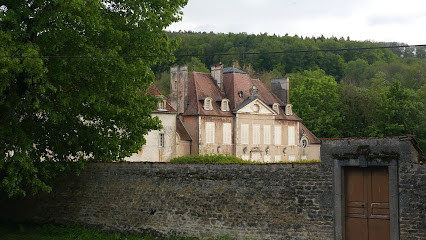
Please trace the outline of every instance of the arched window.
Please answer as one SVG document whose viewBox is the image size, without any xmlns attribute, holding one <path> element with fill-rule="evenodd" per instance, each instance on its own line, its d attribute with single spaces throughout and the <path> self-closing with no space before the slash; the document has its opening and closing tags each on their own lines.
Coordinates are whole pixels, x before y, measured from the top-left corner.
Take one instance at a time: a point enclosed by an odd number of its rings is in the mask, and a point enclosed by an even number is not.
<svg viewBox="0 0 426 240">
<path fill-rule="evenodd" d="M 229 100 L 227 99 L 223 99 L 221 103 L 221 111 L 230 111 L 229 108 Z"/>
<path fill-rule="evenodd" d="M 204 107 L 203 105 L 204 110 L 213 110 L 212 102 L 212 98 L 208 97 L 204 100 Z"/>
<path fill-rule="evenodd" d="M 285 114 L 288 115 L 293 115 L 292 109 L 292 105 L 291 104 L 287 104 L 286 106 L 286 110 Z"/>
<path fill-rule="evenodd" d="M 273 109 L 278 115 L 279 113 L 279 104 L 278 103 L 274 103 L 273 105 Z"/>
</svg>

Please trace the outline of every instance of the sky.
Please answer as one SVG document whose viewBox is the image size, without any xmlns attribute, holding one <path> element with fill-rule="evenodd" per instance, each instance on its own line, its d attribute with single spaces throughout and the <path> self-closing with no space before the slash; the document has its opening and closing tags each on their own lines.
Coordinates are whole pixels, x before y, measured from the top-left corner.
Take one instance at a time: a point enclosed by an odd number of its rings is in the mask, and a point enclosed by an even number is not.
<svg viewBox="0 0 426 240">
<path fill-rule="evenodd" d="M 287 34 L 291 36 L 316 37 L 323 35 L 327 37 L 348 37 L 352 40 L 383 42 L 399 42 L 412 45 L 421 44 L 426 44 L 426 0 L 294 0 L 189 0 L 187 6 L 183 8 L 183 14 L 182 21 L 171 25 L 167 30 L 172 31 L 185 31 L 227 33 L 231 32 L 236 33 L 244 32 L 250 34 L 267 33 L 271 35 L 275 34 L 281 36 Z"/>
</svg>

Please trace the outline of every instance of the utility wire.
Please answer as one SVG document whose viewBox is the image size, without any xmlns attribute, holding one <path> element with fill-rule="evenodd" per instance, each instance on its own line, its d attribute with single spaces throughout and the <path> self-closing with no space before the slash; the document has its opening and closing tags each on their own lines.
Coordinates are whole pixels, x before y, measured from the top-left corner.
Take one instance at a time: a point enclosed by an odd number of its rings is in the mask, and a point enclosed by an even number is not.
<svg viewBox="0 0 426 240">
<path fill-rule="evenodd" d="M 419 45 L 410 45 L 388 46 L 371 47 L 349 48 L 328 49 L 306 50 L 287 50 L 283 51 L 261 52 L 250 52 L 228 53 L 224 53 L 202 54 L 191 54 L 153 55 L 132 55 L 116 56 L 112 55 L 92 56 L 12 56 L 0 56 L 0 58 L 22 58 L 20 59 L 29 58 L 47 58 L 51 59 L 58 58 L 77 58 L 81 59 L 94 58 L 159 58 L 174 57 L 178 58 L 185 57 L 207 57 L 220 56 L 251 55 L 257 55 L 264 54 L 262 55 L 279 54 L 284 54 L 305 53 L 328 52 L 353 51 L 361 51 L 379 49 L 407 48 L 410 47 L 426 47 L 426 44 L 421 44 Z"/>
</svg>

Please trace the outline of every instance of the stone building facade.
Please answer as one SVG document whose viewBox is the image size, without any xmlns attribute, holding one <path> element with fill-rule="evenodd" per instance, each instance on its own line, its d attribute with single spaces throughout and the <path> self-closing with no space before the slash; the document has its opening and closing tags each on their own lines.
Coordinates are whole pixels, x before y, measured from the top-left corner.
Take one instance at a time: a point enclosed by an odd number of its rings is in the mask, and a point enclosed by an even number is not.
<svg viewBox="0 0 426 240">
<path fill-rule="evenodd" d="M 268 89 L 260 80 L 251 78 L 248 74 L 241 70 L 233 67 L 224 68 L 221 63 L 212 67 L 210 73 L 193 72 L 189 74 L 186 66 L 171 67 L 171 94 L 169 100 L 172 106 L 177 112 L 192 139 L 191 154 L 228 154 L 254 161 L 267 162 L 293 161 L 303 159 L 320 159 L 320 141 L 302 124 L 301 120 L 292 110 L 292 106 L 289 102 L 289 78 L 271 80 L 272 91 Z"/>
<path fill-rule="evenodd" d="M 147 93 L 154 95 L 159 99 L 157 110 L 152 113 L 152 117 L 158 117 L 162 123 L 162 130 L 155 130 L 151 131 L 145 136 L 146 142 L 137 153 L 132 154 L 132 156 L 124 159 L 127 161 L 138 161 L 161 162 L 168 162 L 172 158 L 179 156 L 189 155 L 190 153 L 191 139 L 180 119 L 177 118 L 177 111 L 169 105 L 166 99 L 153 84 L 150 88 Z"/>
</svg>

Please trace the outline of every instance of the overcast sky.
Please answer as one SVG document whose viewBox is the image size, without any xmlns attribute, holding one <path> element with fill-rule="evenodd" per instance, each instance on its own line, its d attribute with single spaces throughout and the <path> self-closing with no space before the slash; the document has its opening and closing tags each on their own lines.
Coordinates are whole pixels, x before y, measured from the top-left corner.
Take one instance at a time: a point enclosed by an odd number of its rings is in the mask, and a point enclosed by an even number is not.
<svg viewBox="0 0 426 240">
<path fill-rule="evenodd" d="M 183 10 L 183 20 L 171 26 L 167 29 L 173 31 L 186 30 L 206 32 L 225 33 L 232 32 L 236 33 L 243 32 L 257 34 L 261 33 L 276 34 L 282 36 L 287 33 L 291 36 L 313 36 L 318 37 L 322 34 L 326 37 L 335 36 L 340 38 L 349 36 L 352 40 L 364 40 L 394 42 L 401 42 L 409 44 L 426 44 L 426 0 L 299 0 L 189 0 L 188 4 Z"/>
</svg>

